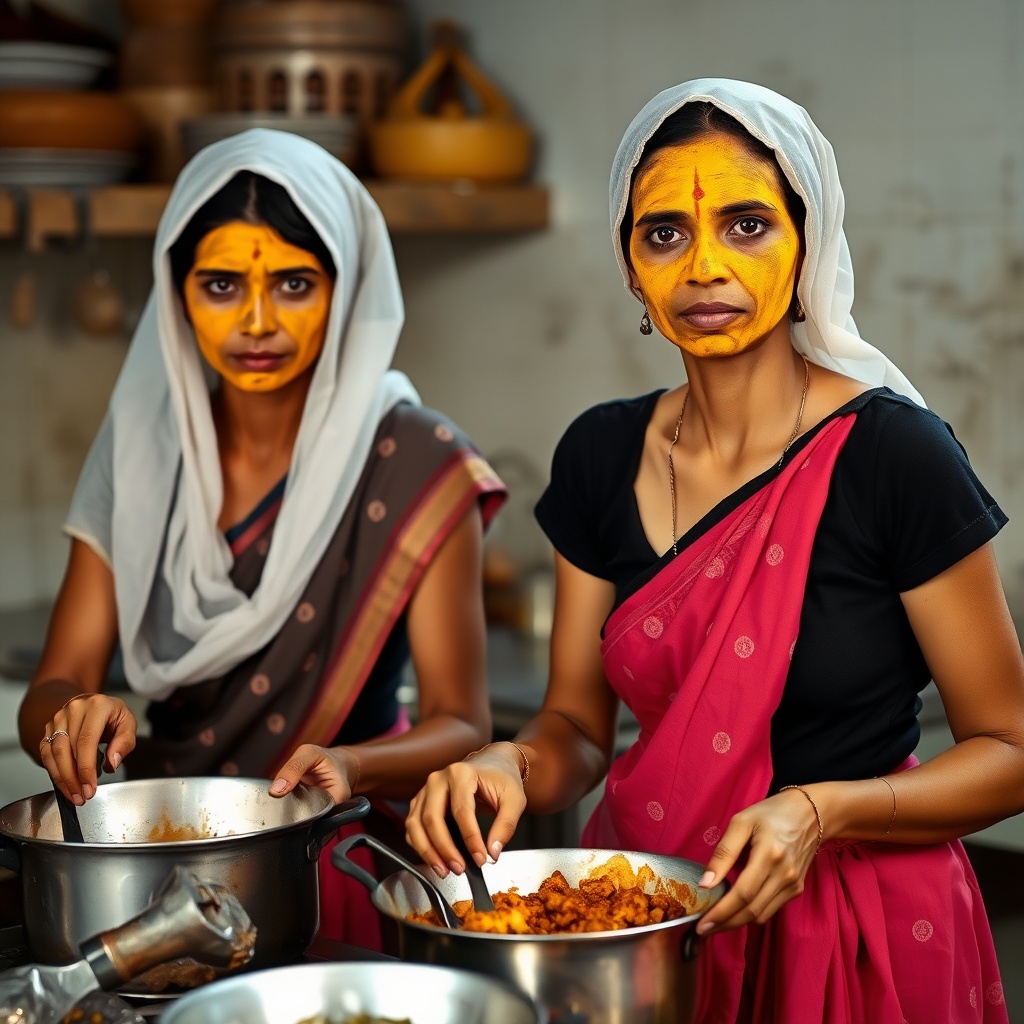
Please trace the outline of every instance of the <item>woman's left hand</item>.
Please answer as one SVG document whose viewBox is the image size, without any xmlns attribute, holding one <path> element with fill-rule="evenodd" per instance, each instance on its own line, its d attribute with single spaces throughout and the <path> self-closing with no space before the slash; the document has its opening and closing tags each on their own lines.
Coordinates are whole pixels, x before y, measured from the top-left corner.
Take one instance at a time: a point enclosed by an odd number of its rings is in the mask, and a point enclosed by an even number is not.
<svg viewBox="0 0 1024 1024">
<path fill-rule="evenodd" d="M 787 790 L 749 807 L 734 816 L 708 864 L 708 870 L 701 882 L 702 888 L 709 888 L 725 877 L 749 843 L 749 858 L 731 890 L 703 917 L 697 928 L 698 934 L 735 928 L 754 922 L 762 925 L 790 900 L 802 893 L 805 875 L 816 853 L 819 838 L 817 817 L 809 799 L 801 791 Z"/>
<path fill-rule="evenodd" d="M 358 762 L 354 753 L 345 747 L 325 748 L 305 743 L 298 748 L 279 771 L 269 791 L 271 795 L 279 797 L 291 792 L 299 782 L 323 789 L 333 798 L 336 804 L 344 802 L 352 795 L 353 786 L 358 780 Z"/>
</svg>

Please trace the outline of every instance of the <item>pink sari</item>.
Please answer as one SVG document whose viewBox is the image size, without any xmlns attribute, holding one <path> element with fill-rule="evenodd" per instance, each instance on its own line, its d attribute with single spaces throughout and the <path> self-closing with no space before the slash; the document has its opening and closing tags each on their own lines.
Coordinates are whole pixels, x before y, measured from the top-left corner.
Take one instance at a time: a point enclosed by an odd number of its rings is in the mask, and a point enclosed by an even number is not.
<svg viewBox="0 0 1024 1024">
<path fill-rule="evenodd" d="M 855 421 L 853 414 L 829 421 L 779 474 L 702 535 L 611 615 L 602 649 L 607 678 L 641 724 L 639 741 L 612 766 L 603 798 L 584 832 L 584 844 L 664 853 L 706 862 L 734 814 L 766 797 L 773 775 L 770 744 L 770 720 L 780 701 L 796 641 L 811 550 L 835 462 Z M 787 904 L 769 923 L 718 934 L 705 943 L 696 1021 L 702 1024 L 949 1024 L 1008 1021 L 991 935 L 973 871 L 959 841 L 929 846 L 840 842 L 825 844 L 806 875 L 804 894 Z"/>
</svg>

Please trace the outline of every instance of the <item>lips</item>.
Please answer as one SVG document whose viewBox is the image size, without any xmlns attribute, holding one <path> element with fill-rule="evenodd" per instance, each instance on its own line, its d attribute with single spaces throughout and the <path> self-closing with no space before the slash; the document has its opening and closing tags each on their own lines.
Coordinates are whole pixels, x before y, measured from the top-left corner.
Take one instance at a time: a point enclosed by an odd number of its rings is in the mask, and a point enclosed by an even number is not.
<svg viewBox="0 0 1024 1024">
<path fill-rule="evenodd" d="M 702 330 L 719 329 L 731 323 L 746 311 L 725 303 L 717 302 L 700 302 L 689 305 L 680 315 L 693 327 Z"/>
<path fill-rule="evenodd" d="M 278 368 L 286 358 L 284 355 L 264 350 L 256 350 L 234 355 L 234 361 L 244 370 L 248 372 L 271 372 Z"/>
</svg>

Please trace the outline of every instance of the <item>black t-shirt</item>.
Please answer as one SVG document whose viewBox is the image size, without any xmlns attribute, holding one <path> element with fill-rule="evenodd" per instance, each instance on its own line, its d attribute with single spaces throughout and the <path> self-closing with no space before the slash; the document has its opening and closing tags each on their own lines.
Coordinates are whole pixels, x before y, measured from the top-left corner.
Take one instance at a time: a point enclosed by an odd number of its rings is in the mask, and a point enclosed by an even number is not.
<svg viewBox="0 0 1024 1024">
<path fill-rule="evenodd" d="M 914 751 L 920 735 L 918 694 L 931 677 L 899 596 L 934 577 L 994 537 L 1008 520 L 975 475 L 951 428 L 931 412 L 883 387 L 864 393 L 801 437 L 786 456 L 788 462 L 833 417 L 855 411 L 858 417 L 836 462 L 812 551 L 798 637 L 782 699 L 772 720 L 773 791 L 782 785 L 872 777 L 889 771 Z M 555 451 L 550 484 L 535 509 L 538 521 L 558 552 L 583 571 L 615 583 L 617 606 L 659 572 L 674 556 L 659 557 L 646 539 L 633 491 L 647 428 L 661 391 L 637 398 L 606 403 L 588 410 L 570 425 Z M 775 466 L 722 501 L 680 540 L 680 552 L 780 472 Z"/>
</svg>

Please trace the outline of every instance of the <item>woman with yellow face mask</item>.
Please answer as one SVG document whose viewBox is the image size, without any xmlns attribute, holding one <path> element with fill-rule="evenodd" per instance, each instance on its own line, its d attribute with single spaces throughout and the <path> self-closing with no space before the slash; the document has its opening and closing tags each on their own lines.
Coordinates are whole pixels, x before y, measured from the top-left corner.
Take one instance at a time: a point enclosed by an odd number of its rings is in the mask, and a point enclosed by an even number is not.
<svg viewBox="0 0 1024 1024">
<path fill-rule="evenodd" d="M 78 806 L 96 793 L 96 745 L 105 741 L 108 769 L 123 761 L 129 778 L 186 775 L 266 776 L 271 794 L 286 795 L 301 781 L 322 787 L 339 803 L 358 793 L 374 799 L 377 830 L 402 821 L 385 801 L 407 800 L 430 773 L 489 739 L 481 578 L 481 531 L 504 497 L 504 487 L 462 432 L 439 413 L 423 408 L 405 375 L 388 369 L 402 323 L 402 301 L 387 231 L 379 210 L 354 176 L 324 150 L 297 136 L 257 129 L 209 147 L 182 172 L 161 222 L 154 255 L 154 288 L 67 517 L 73 547 L 42 660 L 19 714 L 22 743 Z M 379 925 L 363 891 L 332 870 L 323 872 L 321 931 L 331 937 L 379 947 Z M 130 688 L 150 699 L 146 736 L 122 700 L 103 693 L 109 662 L 119 643 Z M 412 727 L 396 695 L 410 652 L 416 666 L 420 716 Z"/>
<path fill-rule="evenodd" d="M 990 541 L 1007 520 L 976 477 L 949 427 L 926 409 L 914 387 L 882 353 L 858 337 L 852 317 L 853 275 L 842 227 L 843 201 L 832 149 L 801 108 L 763 87 L 722 80 L 700 80 L 656 96 L 629 127 L 616 159 L 611 189 L 612 239 L 625 284 L 643 305 L 639 328 L 677 347 L 687 383 L 590 409 L 571 425 L 556 450 L 550 483 L 536 514 L 556 549 L 557 589 L 549 687 L 542 712 L 510 743 L 493 744 L 432 779 L 413 801 L 407 837 L 423 858 L 440 869 L 458 855 L 443 822 L 450 803 L 473 857 L 498 856 L 525 808 L 545 814 L 570 805 L 605 779 L 603 796 L 584 832 L 583 845 L 674 854 L 708 865 L 701 886 L 733 885 L 696 928 L 705 944 L 694 1019 L 702 1024 L 919 1024 L 1007 1020 L 992 941 L 976 881 L 958 838 L 1024 809 L 1024 661 L 1004 600 Z M 923 766 L 917 764 L 919 693 L 934 678 L 958 744 Z M 639 739 L 612 762 L 620 698 L 640 721 Z M 497 819 L 485 841 L 474 819 L 472 793 L 493 805 Z"/>
</svg>

